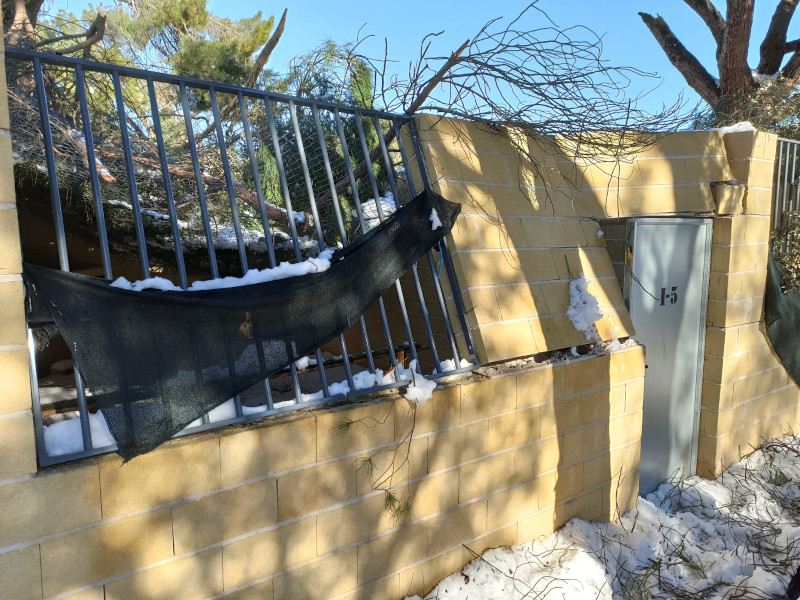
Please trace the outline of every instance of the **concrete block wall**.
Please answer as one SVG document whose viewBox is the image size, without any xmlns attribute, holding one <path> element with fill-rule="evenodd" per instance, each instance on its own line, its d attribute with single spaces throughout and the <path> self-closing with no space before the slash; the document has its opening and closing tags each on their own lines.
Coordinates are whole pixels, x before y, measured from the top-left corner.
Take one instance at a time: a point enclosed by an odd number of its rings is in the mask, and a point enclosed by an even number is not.
<svg viewBox="0 0 800 600">
<path fill-rule="evenodd" d="M 430 590 L 437 581 L 469 562 L 473 552 L 547 535 L 573 517 L 608 520 L 636 505 L 644 359 L 642 347 L 634 347 L 611 354 L 511 371 L 438 389 L 426 406 L 413 410 L 403 398 L 387 397 L 367 403 L 265 420 L 245 428 L 230 428 L 175 441 L 125 464 L 114 455 L 90 459 L 32 476 L 0 481 L 0 502 L 4 515 L 0 532 L 0 597 L 21 600 L 59 597 L 120 599 L 291 598 L 395 598 Z M 384 509 L 384 493 L 373 486 L 387 467 L 396 470 L 391 481 L 397 494 L 407 498 L 413 511 L 408 519 L 396 522 Z M 358 467 L 366 456 L 375 456 L 373 474 Z M 355 421 L 346 434 L 339 430 L 345 420 Z"/>
<path fill-rule="evenodd" d="M 5 75 L 5 61 L 3 55 L 0 76 L 0 374 L 0 457 L 0 480 L 17 478 L 36 472 L 37 468 L 33 422 L 23 297 L 22 270 L 18 218 L 15 195 L 12 152 Z M 4 48 L 0 41 L 0 54 Z"/>
<path fill-rule="evenodd" d="M 634 334 L 617 278 L 619 267 L 613 265 L 602 236 L 598 235 L 600 220 L 642 215 L 707 214 L 716 208 L 710 182 L 731 180 L 732 174 L 721 132 L 692 132 L 672 135 L 626 162 L 585 161 L 577 163 L 529 138 L 513 140 L 476 124 L 425 116 L 418 118 L 423 153 L 434 190 L 445 197 L 462 203 L 462 212 L 451 235 L 450 245 L 466 308 L 469 325 L 482 363 L 587 344 L 587 336 L 575 329 L 565 313 L 569 305 L 569 281 L 583 274 L 589 280 L 589 291 L 599 300 L 604 316 L 597 324 L 599 338 L 605 341 Z M 537 157 L 538 167 L 529 162 L 528 155 Z"/>
<path fill-rule="evenodd" d="M 773 439 L 797 427 L 800 417 L 800 390 L 771 348 L 763 327 L 764 292 L 766 283 L 774 166 L 777 144 L 776 136 L 759 132 L 739 132 L 725 135 L 724 141 L 733 176 L 745 189 L 739 206 L 732 215 L 715 218 L 712 247 L 703 389 L 698 454 L 698 473 L 710 477 L 715 476 L 766 440 Z"/>
</svg>

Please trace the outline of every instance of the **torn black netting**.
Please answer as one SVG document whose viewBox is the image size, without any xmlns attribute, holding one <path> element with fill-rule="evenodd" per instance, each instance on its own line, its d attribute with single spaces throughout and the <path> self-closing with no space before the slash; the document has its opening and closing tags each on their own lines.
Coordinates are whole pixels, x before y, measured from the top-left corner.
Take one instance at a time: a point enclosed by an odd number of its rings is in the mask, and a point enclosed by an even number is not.
<svg viewBox="0 0 800 600">
<path fill-rule="evenodd" d="M 797 334 L 800 330 L 800 290 L 782 291 L 782 283 L 785 273 L 771 251 L 768 266 L 768 273 L 765 297 L 765 322 L 767 335 L 776 353 L 795 382 L 800 382 L 800 339 Z"/>
<path fill-rule="evenodd" d="M 264 283 L 206 291 L 131 291 L 114 287 L 104 280 L 25 264 L 29 324 L 34 327 L 54 322 L 63 336 L 118 445 L 119 452 L 126 460 L 155 448 L 214 407 L 326 343 L 354 324 L 391 284 L 448 233 L 461 207 L 427 190 L 352 244 L 334 253 L 327 271 Z M 434 208 L 443 226 L 433 229 L 431 216 Z"/>
</svg>

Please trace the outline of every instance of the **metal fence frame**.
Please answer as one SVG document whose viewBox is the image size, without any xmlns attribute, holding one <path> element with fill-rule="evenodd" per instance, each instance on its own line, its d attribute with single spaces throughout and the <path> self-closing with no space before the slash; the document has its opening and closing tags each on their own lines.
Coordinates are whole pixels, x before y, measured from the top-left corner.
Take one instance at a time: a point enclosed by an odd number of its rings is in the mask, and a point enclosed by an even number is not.
<svg viewBox="0 0 800 600">
<path fill-rule="evenodd" d="M 273 116 L 273 104 L 285 104 L 291 117 L 320 250 L 326 247 L 317 212 L 316 197 L 309 173 L 296 113 L 298 105 L 311 110 L 322 150 L 328 183 L 342 240 L 346 243 L 333 175 L 322 134 L 319 113 L 324 110 L 333 115 L 347 164 L 348 175 L 360 224 L 364 230 L 364 217 L 342 125 L 342 114 L 354 116 L 363 155 L 370 156 L 362 124 L 362 118 L 372 119 L 380 133 L 381 121 L 388 122 L 396 135 L 397 146 L 406 174 L 411 171 L 400 130 L 407 128 L 424 188 L 430 188 L 415 123 L 410 117 L 374 110 L 368 110 L 219 83 L 9 47 L 5 50 L 6 61 L 26 61 L 32 64 L 43 138 L 60 268 L 66 272 L 70 269 L 43 65 L 57 65 L 73 69 L 87 151 L 88 167 L 104 275 L 109 280 L 113 278 L 103 204 L 95 157 L 85 78 L 88 70 L 111 76 L 113 84 L 128 178 L 143 278 L 150 277 L 146 240 L 137 190 L 133 156 L 125 114 L 120 78 L 134 78 L 146 82 L 168 207 L 181 286 L 187 288 L 187 276 L 181 246 L 181 239 L 154 83 L 177 86 L 185 118 L 187 140 L 197 184 L 197 189 L 213 278 L 218 275 L 195 138 L 188 107 L 187 89 L 203 89 L 209 94 L 232 213 L 242 271 L 247 272 L 247 257 L 245 252 L 217 97 L 218 92 L 237 96 L 254 182 L 254 191 L 261 206 L 265 237 L 271 239 L 247 115 L 245 99 L 262 102 L 267 113 L 271 143 L 279 170 L 285 209 L 292 215 L 292 198 L 288 188 Z M 184 430 L 179 436 L 362 395 L 402 385 L 398 383 L 356 390 L 344 336 L 339 335 L 343 364 L 351 390 L 347 395 L 329 393 L 321 352 L 318 347 L 315 352 L 323 394 L 320 400 L 302 402 L 300 386 L 295 365 L 288 366 L 295 395 L 295 405 L 275 408 L 273 404 L 268 381 L 264 382 L 267 411 L 245 416 L 239 397 L 234 398 L 237 418 L 211 423 L 206 415 L 201 425 Z M 40 466 L 45 466 L 114 451 L 115 445 L 95 448 L 92 443 L 86 392 L 78 367 L 74 365 L 77 401 L 84 451 L 51 457 L 46 454 L 42 410 L 39 394 L 34 337 L 29 329 L 28 339 L 35 426 Z M 437 277 L 433 278 L 436 297 L 433 304 L 442 314 L 448 344 L 444 351 L 455 360 L 456 369 L 443 374 L 440 354 L 428 315 L 428 310 L 416 263 L 410 271 L 416 294 L 420 301 L 428 345 L 438 373 L 427 378 L 435 378 L 467 371 L 475 367 L 459 368 L 461 358 L 442 289 Z M 445 241 L 441 246 L 438 266 L 432 252 L 428 252 L 427 263 L 433 274 L 440 270 L 443 262 L 457 312 L 456 318 L 472 364 L 478 362 L 468 325 L 455 270 Z M 418 358 L 402 287 L 399 279 L 394 285 L 399 301 L 407 345 L 412 358 Z M 382 298 L 377 303 L 391 364 L 398 364 Z M 394 172 L 383 136 L 379 134 L 380 156 L 386 167 L 394 197 L 398 198 Z M 369 370 L 375 372 L 373 350 L 363 316 L 359 323 Z M 372 170 L 368 168 L 367 173 L 380 220 L 384 219 L 378 187 Z M 297 232 L 293 218 L 288 218 L 295 258 L 301 258 Z M 275 255 L 271 240 L 268 244 L 270 264 L 275 267 Z M 408 182 L 412 196 L 418 193 L 410 176 Z"/>
</svg>

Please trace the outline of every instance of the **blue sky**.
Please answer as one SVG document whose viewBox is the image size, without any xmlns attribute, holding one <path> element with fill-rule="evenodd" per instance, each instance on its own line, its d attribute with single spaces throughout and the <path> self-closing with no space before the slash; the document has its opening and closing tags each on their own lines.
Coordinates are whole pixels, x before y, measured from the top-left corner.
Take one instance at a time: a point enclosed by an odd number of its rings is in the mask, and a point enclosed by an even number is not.
<svg viewBox="0 0 800 600">
<path fill-rule="evenodd" d="M 429 32 L 446 31 L 433 44 L 434 55 L 448 54 L 473 35 L 490 18 L 516 16 L 529 2 L 509 0 L 478 1 L 474 0 L 406 0 L 402 3 L 360 0 L 337 2 L 330 0 L 290 0 L 276 5 L 256 4 L 242 0 L 209 0 L 209 9 L 220 16 L 235 18 L 251 16 L 259 9 L 278 18 L 285 7 L 289 10 L 285 32 L 268 65 L 275 70 L 284 70 L 292 57 L 305 52 L 328 39 L 341 43 L 354 41 L 363 25 L 362 33 L 375 35 L 364 47 L 365 53 L 376 56 L 383 55 L 384 37 L 388 39 L 390 57 L 397 61 L 397 71 L 405 74 L 409 62 L 418 55 L 421 39 Z M 613 64 L 630 66 L 659 74 L 663 79 L 658 89 L 648 97 L 644 106 L 656 109 L 663 103 L 672 104 L 681 92 L 693 104 L 698 98 L 668 61 L 638 16 L 638 11 L 662 15 L 682 41 L 715 76 L 714 42 L 706 26 L 682 0 L 540 0 L 538 5 L 561 27 L 580 25 L 589 27 L 604 39 L 604 56 Z M 751 44 L 751 67 L 756 67 L 758 47 L 768 26 L 777 0 L 758 0 Z M 55 0 L 54 7 L 80 13 L 86 3 L 81 0 Z M 633 93 L 652 88 L 656 82 L 645 80 L 633 83 Z M 789 34 L 791 40 L 800 36 L 800 15 L 797 15 Z M 723 13 L 725 2 L 714 0 Z"/>
</svg>

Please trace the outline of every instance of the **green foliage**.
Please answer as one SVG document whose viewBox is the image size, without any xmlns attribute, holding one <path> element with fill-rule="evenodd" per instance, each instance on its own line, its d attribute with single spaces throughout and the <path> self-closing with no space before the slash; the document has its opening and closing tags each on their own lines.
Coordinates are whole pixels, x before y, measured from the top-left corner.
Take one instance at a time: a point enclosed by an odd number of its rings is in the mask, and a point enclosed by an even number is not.
<svg viewBox="0 0 800 600">
<path fill-rule="evenodd" d="M 695 120 L 696 129 L 705 129 L 730 125 L 749 120 L 757 129 L 776 133 L 783 137 L 800 140 L 800 95 L 797 88 L 782 78 L 762 81 L 759 89 L 751 94 L 726 97 L 715 110 L 709 109 L 698 114 Z"/>
<path fill-rule="evenodd" d="M 794 212 L 789 212 L 784 215 L 783 224 L 772 232 L 771 237 L 773 254 L 784 271 L 784 278 L 780 285 L 785 292 L 800 289 L 800 213 Z"/>
</svg>

